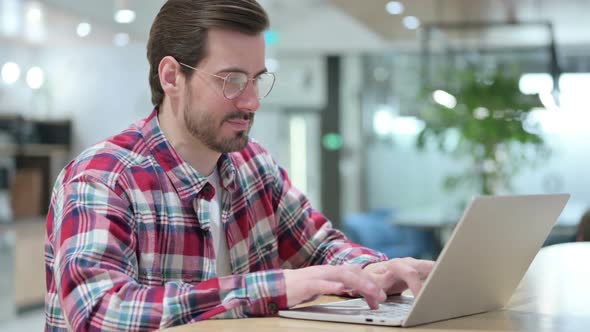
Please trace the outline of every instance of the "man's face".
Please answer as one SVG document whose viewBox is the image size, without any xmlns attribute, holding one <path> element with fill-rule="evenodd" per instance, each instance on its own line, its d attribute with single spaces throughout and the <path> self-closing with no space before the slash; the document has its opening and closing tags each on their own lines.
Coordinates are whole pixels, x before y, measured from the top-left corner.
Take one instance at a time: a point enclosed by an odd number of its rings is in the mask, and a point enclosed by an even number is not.
<svg viewBox="0 0 590 332">
<path fill-rule="evenodd" d="M 252 36 L 229 30 L 211 29 L 208 33 L 208 50 L 206 58 L 196 67 L 201 71 L 195 71 L 186 85 L 183 115 L 185 127 L 189 134 L 200 141 L 211 150 L 222 153 L 241 150 L 246 146 L 249 132 L 254 120 L 254 114 L 260 106 L 259 100 L 252 82 L 249 82 L 242 94 L 237 98 L 230 100 L 226 99 L 223 94 L 223 80 L 205 73 L 226 77 L 231 72 L 244 72 L 250 79 L 265 71 L 265 44 L 263 34 Z"/>
</svg>

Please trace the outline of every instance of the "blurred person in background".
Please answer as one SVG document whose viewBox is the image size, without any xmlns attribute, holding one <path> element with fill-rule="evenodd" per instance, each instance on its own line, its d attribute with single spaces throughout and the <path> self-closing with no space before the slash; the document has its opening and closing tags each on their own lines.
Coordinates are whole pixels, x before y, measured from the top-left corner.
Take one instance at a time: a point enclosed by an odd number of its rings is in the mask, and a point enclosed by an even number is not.
<svg viewBox="0 0 590 332">
<path fill-rule="evenodd" d="M 576 236 L 576 241 L 590 241 L 590 210 L 589 210 L 584 213 L 578 225 Z"/>
</svg>

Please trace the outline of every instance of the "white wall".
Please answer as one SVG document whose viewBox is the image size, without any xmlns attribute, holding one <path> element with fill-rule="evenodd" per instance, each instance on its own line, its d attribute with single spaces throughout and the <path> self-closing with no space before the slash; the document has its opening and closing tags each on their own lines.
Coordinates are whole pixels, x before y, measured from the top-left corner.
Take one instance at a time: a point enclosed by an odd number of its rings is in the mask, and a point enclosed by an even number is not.
<svg viewBox="0 0 590 332">
<path fill-rule="evenodd" d="M 73 124 L 73 148 L 75 154 L 95 143 L 119 132 L 138 119 L 147 116 L 152 110 L 147 79 L 148 66 L 143 45 L 132 44 L 124 48 L 99 46 L 57 48 L 49 49 L 44 52 L 45 65 L 49 72 L 53 102 L 51 115 L 57 117 L 71 117 Z"/>
</svg>

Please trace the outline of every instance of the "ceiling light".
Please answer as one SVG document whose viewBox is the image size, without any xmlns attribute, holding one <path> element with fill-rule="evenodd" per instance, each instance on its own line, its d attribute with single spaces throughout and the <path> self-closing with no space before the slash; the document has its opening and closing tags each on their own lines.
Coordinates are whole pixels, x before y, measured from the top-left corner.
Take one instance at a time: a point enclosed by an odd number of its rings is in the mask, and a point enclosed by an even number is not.
<svg viewBox="0 0 590 332">
<path fill-rule="evenodd" d="M 85 22 L 82 22 L 77 25 L 76 32 L 79 37 L 85 37 L 89 35 L 92 29 L 91 25 L 89 23 Z"/>
<path fill-rule="evenodd" d="M 44 74 L 42 69 L 38 67 L 33 67 L 28 70 L 26 77 L 26 80 L 27 84 L 31 89 L 35 90 L 41 88 L 44 82 Z"/>
<path fill-rule="evenodd" d="M 407 16 L 403 18 L 403 24 L 407 29 L 414 30 L 420 27 L 420 21 L 417 17 L 413 16 Z"/>
<path fill-rule="evenodd" d="M 26 21 L 29 22 L 40 22 L 42 17 L 42 12 L 40 4 L 35 2 L 33 2 L 28 4 L 28 7 L 26 11 Z"/>
<path fill-rule="evenodd" d="M 115 12 L 115 16 L 114 17 L 115 21 L 119 23 L 126 24 L 130 23 L 134 21 L 136 17 L 136 15 L 134 11 L 129 9 L 120 9 Z"/>
<path fill-rule="evenodd" d="M 389 14 L 394 15 L 398 15 L 404 12 L 404 6 L 401 2 L 395 1 L 391 1 L 386 4 L 386 9 Z"/>
<path fill-rule="evenodd" d="M 8 62 L 3 65 L 1 72 L 1 75 L 2 79 L 5 83 L 10 85 L 14 83 L 19 79 L 20 75 L 20 68 L 17 63 L 12 62 Z"/>
<path fill-rule="evenodd" d="M 126 24 L 132 23 L 136 17 L 136 12 L 131 9 L 128 4 L 128 0 L 114 0 L 114 19 L 117 23 Z"/>
<path fill-rule="evenodd" d="M 450 109 L 452 109 L 456 107 L 457 103 L 457 101 L 455 97 L 451 94 L 445 91 L 441 90 L 438 90 L 434 91 L 432 96 L 435 102 L 441 105 Z"/>
<path fill-rule="evenodd" d="M 43 41 L 47 32 L 44 22 L 44 16 L 43 11 L 42 4 L 38 2 L 29 2 L 25 4 L 24 34 L 27 40 L 35 42 L 39 42 Z"/>
</svg>

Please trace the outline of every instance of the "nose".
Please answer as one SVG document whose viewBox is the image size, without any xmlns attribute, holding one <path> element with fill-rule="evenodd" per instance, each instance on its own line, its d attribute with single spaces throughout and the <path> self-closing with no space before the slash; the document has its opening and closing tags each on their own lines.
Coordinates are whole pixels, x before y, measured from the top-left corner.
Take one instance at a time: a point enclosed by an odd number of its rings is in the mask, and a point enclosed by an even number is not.
<svg viewBox="0 0 590 332">
<path fill-rule="evenodd" d="M 259 109 L 260 105 L 260 101 L 258 97 L 258 93 L 252 81 L 249 81 L 245 89 L 239 97 L 235 101 L 237 108 L 243 111 L 251 112 L 255 112 Z"/>
</svg>

